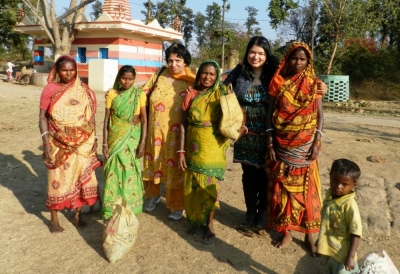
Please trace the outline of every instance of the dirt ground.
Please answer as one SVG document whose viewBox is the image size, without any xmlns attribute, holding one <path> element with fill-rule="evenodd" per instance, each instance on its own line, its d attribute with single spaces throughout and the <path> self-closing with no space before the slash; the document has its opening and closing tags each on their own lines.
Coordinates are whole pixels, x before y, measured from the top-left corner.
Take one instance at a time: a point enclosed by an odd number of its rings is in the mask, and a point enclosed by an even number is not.
<svg viewBox="0 0 400 274">
<path fill-rule="evenodd" d="M 111 264 L 106 260 L 102 248 L 102 235 L 104 228 L 98 212 L 85 214 L 84 219 L 90 224 L 86 229 L 76 230 L 70 222 L 70 213 L 66 211 L 60 214 L 61 225 L 65 228 L 65 232 L 57 235 L 51 235 L 48 229 L 50 214 L 45 205 L 47 181 L 45 168 L 41 161 L 42 146 L 38 126 L 38 109 L 41 87 L 21 86 L 0 81 L 0 205 L 3 209 L 0 239 L 0 273 L 300 273 L 308 274 L 321 273 L 322 260 L 308 255 L 303 244 L 303 234 L 293 233 L 293 242 L 283 249 L 275 249 L 270 242 L 278 237 L 277 233 L 269 231 L 263 235 L 256 234 L 246 235 L 234 228 L 243 220 L 245 207 L 241 183 L 241 170 L 240 165 L 232 163 L 232 149 L 229 150 L 226 178 L 222 185 L 221 210 L 217 212 L 215 225 L 217 238 L 207 245 L 199 239 L 187 236 L 186 232 L 189 226 L 185 219 L 176 222 L 167 220 L 168 211 L 163 200 L 151 214 L 143 213 L 138 216 L 139 224 L 138 238 L 132 250 L 119 262 Z M 322 153 L 319 162 L 323 189 L 327 189 L 329 168 L 334 159 L 345 157 L 356 161 L 361 167 L 363 174 L 371 174 L 385 180 L 385 186 L 400 186 L 399 164 L 400 146 L 400 129 L 395 127 L 375 126 L 356 123 L 333 123 L 325 122 Z M 360 257 L 371 251 L 385 249 L 400 270 L 400 233 L 392 230 L 390 237 L 369 231 L 365 231 L 358 250 Z M 98 93 L 97 133 L 101 136 L 104 111 L 103 94 Z M 367 161 L 367 156 L 380 155 L 386 159 L 388 163 L 375 163 Z M 100 167 L 96 172 L 100 183 L 104 182 Z M 400 110 L 400 104 L 391 104 L 390 108 Z M 356 115 L 351 113 L 343 113 L 340 115 Z M 101 146 L 98 151 L 101 155 Z"/>
</svg>

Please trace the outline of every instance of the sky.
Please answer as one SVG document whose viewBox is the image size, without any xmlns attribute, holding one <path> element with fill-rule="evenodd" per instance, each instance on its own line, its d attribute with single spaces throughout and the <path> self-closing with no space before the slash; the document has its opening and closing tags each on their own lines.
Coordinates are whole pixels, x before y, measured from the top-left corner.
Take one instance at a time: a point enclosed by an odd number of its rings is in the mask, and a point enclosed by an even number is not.
<svg viewBox="0 0 400 274">
<path fill-rule="evenodd" d="M 267 11 L 269 0 L 253 0 L 249 1 L 243 0 L 227 0 L 231 8 L 225 15 L 226 21 L 239 23 L 240 24 L 244 24 L 248 15 L 245 9 L 246 6 L 252 6 L 258 9 L 258 14 L 257 19 L 263 35 L 269 39 L 274 40 L 276 39 L 276 32 L 271 28 L 269 23 L 270 19 Z M 206 7 L 214 2 L 222 5 L 222 0 L 186 0 L 186 6 L 192 9 L 195 13 L 200 12 L 205 13 Z M 141 10 L 144 10 L 143 2 L 148 0 L 130 0 L 131 8 L 131 15 L 132 19 L 144 20 L 144 15 L 141 14 Z M 56 0 L 55 3 L 57 13 L 61 13 L 63 6 L 68 6 L 69 1 L 63 0 Z M 89 15 L 92 10 L 91 6 L 87 6 L 85 14 Z M 152 0 L 154 3 L 163 0 Z"/>
</svg>

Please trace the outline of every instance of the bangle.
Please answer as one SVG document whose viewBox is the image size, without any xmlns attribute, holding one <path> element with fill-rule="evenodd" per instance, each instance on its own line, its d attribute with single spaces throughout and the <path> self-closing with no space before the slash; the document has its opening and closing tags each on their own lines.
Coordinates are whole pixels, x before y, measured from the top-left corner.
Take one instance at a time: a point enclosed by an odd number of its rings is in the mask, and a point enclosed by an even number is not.
<svg viewBox="0 0 400 274">
<path fill-rule="evenodd" d="M 273 144 L 267 144 L 268 149 L 269 148 L 272 148 L 273 146 Z"/>
<path fill-rule="evenodd" d="M 93 137 L 97 140 L 98 140 L 98 137 L 96 136 Z"/>
<path fill-rule="evenodd" d="M 185 155 L 185 152 L 177 152 L 177 154 L 178 156 L 183 155 Z"/>
<path fill-rule="evenodd" d="M 322 131 L 317 129 L 316 132 L 316 133 L 319 132 L 322 138 L 323 136 L 323 132 Z"/>
<path fill-rule="evenodd" d="M 185 151 L 183 150 L 179 150 L 175 153 L 185 153 Z"/>
<path fill-rule="evenodd" d="M 315 145 L 319 148 L 321 147 L 321 141 L 319 140 L 314 140 L 313 143 Z"/>
<path fill-rule="evenodd" d="M 108 144 L 102 144 L 103 148 L 104 147 L 108 146 Z"/>
<path fill-rule="evenodd" d="M 265 131 L 265 132 L 272 131 L 273 131 L 273 128 L 270 128 Z"/>
<path fill-rule="evenodd" d="M 45 132 L 41 134 L 41 138 L 42 137 L 50 132 L 46 131 Z"/>
</svg>

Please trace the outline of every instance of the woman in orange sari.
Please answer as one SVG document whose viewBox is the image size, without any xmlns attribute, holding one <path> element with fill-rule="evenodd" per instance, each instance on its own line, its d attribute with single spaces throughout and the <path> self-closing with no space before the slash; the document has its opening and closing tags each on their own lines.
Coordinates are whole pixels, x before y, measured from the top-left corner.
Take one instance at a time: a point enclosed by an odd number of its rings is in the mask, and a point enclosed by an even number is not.
<svg viewBox="0 0 400 274">
<path fill-rule="evenodd" d="M 58 58 L 49 74 L 48 83 L 43 90 L 40 101 L 39 125 L 44 149 L 43 160 L 48 170 L 48 192 L 46 206 L 51 210 L 50 232 L 59 233 L 64 230 L 59 223 L 57 212 L 65 208 L 76 209 L 72 223 L 77 227 L 81 227 L 85 225 L 80 216 L 82 206 L 87 205 L 91 206 L 96 202 L 98 195 L 98 184 L 94 171 L 101 163 L 96 156 L 97 140 L 95 133 L 95 123 L 96 101 L 94 92 L 77 77 L 77 65 L 73 58 L 65 55 Z"/>
<path fill-rule="evenodd" d="M 312 256 L 316 255 L 316 250 L 311 234 L 319 232 L 321 217 L 320 213 L 321 205 L 320 182 L 317 159 L 321 148 L 321 142 L 323 122 L 322 95 L 317 93 L 317 79 L 312 68 L 311 53 L 307 45 L 301 42 L 294 41 L 272 80 L 269 91 L 269 106 L 267 110 L 267 146 L 266 169 L 268 180 L 267 205 L 268 203 L 267 228 L 274 229 L 283 234 L 283 238 L 274 245 L 278 248 L 282 247 L 293 239 L 289 231 L 293 230 L 305 233 L 305 243 Z"/>
</svg>

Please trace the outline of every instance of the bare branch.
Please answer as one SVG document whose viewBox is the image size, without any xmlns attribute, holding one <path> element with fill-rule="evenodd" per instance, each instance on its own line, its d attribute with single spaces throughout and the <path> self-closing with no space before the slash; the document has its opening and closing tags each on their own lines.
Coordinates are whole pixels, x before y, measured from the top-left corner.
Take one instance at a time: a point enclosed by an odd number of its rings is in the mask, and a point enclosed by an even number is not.
<svg viewBox="0 0 400 274">
<path fill-rule="evenodd" d="M 78 5 L 68 10 L 62 15 L 57 18 L 57 22 L 59 23 L 64 19 L 73 13 L 78 10 L 95 1 L 97 0 L 84 0 Z"/>
</svg>

